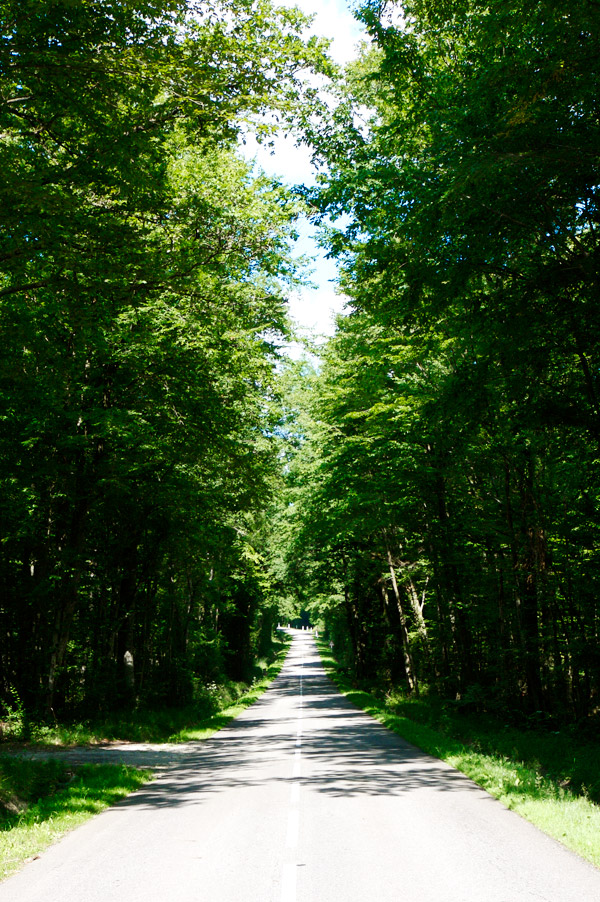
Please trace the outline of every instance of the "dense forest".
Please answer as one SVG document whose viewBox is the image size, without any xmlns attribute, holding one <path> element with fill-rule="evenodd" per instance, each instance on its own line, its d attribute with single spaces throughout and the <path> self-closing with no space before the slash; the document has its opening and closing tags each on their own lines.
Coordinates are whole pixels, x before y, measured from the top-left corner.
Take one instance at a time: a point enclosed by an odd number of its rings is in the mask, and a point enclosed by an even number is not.
<svg viewBox="0 0 600 902">
<path fill-rule="evenodd" d="M 357 678 L 436 692 L 474 706 L 540 720 L 582 721 L 598 713 L 600 685 L 600 209 L 600 9 L 596 1 L 408 0 L 402 3 L 362 2 L 356 12 L 369 34 L 356 61 L 338 73 L 298 12 L 258 0 L 120 0 L 0 0 L 3 22 L 1 51 L 0 416 L 0 679 L 5 700 L 17 695 L 32 709 L 69 712 L 99 705 L 182 702 L 210 679 L 249 679 L 279 617 L 303 616 L 328 630 L 338 655 Z M 295 220 L 304 210 L 320 225 L 323 244 L 338 261 L 348 310 L 316 360 L 289 361 L 280 350 L 289 332 L 285 295 L 297 277 L 291 254 Z M 311 149 L 319 173 L 317 187 L 287 189 L 248 166 L 237 149 L 246 129 L 267 140 L 276 127 L 292 132 Z"/>
<path fill-rule="evenodd" d="M 295 11 L 273 11 L 269 2 L 152 0 L 2 0 L 1 93 L 1 193 L 0 385 L 2 432 L 0 438 L 0 594 L 1 676 L 5 698 L 16 692 L 24 705 L 53 711 L 115 704 L 133 694 L 150 702 L 184 702 L 197 684 L 226 672 L 237 679 L 247 678 L 251 653 L 269 638 L 274 614 L 266 594 L 259 540 L 278 460 L 271 444 L 276 349 L 288 331 L 284 286 L 293 278 L 289 239 L 299 203 L 245 165 L 236 147 L 246 127 L 268 136 L 269 118 L 299 118 L 311 92 L 303 73 L 328 69 L 318 41 L 302 41 L 302 19 Z"/>
<path fill-rule="evenodd" d="M 372 37 L 371 45 L 347 73 L 331 123 L 312 132 L 315 150 L 327 173 L 312 199 L 325 223 L 343 215 L 344 228 L 329 228 L 328 244 L 341 263 L 349 308 L 302 398 L 298 388 L 289 405 L 289 420 L 305 416 L 308 445 L 292 465 L 295 514 L 289 566 L 331 626 L 359 676 L 404 682 L 415 693 L 423 683 L 476 706 L 581 719 L 597 710 L 600 673 L 599 616 L 600 263 L 598 166 L 600 153 L 600 9 L 597 3 L 447 2 L 414 2 L 399 4 L 364 4 L 360 14 Z"/>
</svg>

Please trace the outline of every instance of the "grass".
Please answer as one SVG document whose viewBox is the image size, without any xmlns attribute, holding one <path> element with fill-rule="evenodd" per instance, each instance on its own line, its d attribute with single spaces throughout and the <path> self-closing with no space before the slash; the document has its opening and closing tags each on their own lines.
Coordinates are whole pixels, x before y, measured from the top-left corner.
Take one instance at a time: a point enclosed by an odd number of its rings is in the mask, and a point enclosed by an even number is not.
<svg viewBox="0 0 600 902">
<path fill-rule="evenodd" d="M 2 758 L 0 762 L 0 878 L 4 879 L 19 868 L 24 862 L 34 857 L 70 830 L 80 825 L 90 817 L 120 800 L 152 778 L 152 773 L 121 765 L 82 765 L 75 768 L 59 761 L 48 762 L 25 760 L 21 758 Z"/>
<path fill-rule="evenodd" d="M 216 714 L 197 723 L 184 724 L 180 729 L 169 737 L 170 742 L 182 742 L 203 740 L 208 738 L 240 714 L 260 697 L 281 670 L 292 639 L 286 635 L 281 639 L 281 647 L 275 660 L 266 670 L 265 675 L 255 683 L 237 699 L 222 709 Z"/>
<path fill-rule="evenodd" d="M 0 755 L 0 879 L 4 879 L 67 832 L 124 797 L 152 778 L 152 772 L 122 765 L 70 765 L 59 760 L 45 761 L 27 759 L 17 756 Z M 206 717 L 199 716 L 199 707 L 171 711 L 145 712 L 134 717 L 106 719 L 100 723 L 49 726 L 28 724 L 29 746 L 71 747 L 77 744 L 92 744 L 108 739 L 151 742 L 187 742 L 207 739 L 256 701 L 281 670 L 291 641 L 287 635 L 278 640 L 276 658 L 269 667 L 264 661 L 263 675 L 249 687 L 243 683 L 211 688 L 211 705 L 218 710 Z M 12 742 L 10 748 L 13 753 L 25 744 Z"/>
<path fill-rule="evenodd" d="M 590 862 L 600 867 L 600 808 L 589 796 L 600 792 L 600 751 L 597 744 L 581 742 L 568 733 L 542 733 L 531 730 L 519 730 L 488 717 L 464 714 L 449 703 L 434 697 L 409 698 L 399 693 L 383 694 L 356 689 L 339 669 L 327 646 L 320 641 L 319 648 L 325 668 L 338 687 L 354 705 L 363 709 L 387 727 L 427 753 L 443 760 L 464 773 L 505 805 Z"/>
<path fill-rule="evenodd" d="M 206 739 L 227 724 L 260 696 L 281 670 L 291 641 L 289 636 L 280 633 L 274 643 L 274 660 L 270 664 L 265 660 L 259 661 L 256 670 L 260 674 L 251 685 L 242 682 L 212 683 L 202 689 L 194 703 L 182 708 L 142 708 L 127 712 L 118 712 L 108 717 L 85 722 L 49 724 L 30 722 L 11 736 L 5 732 L 13 747 L 18 746 L 14 739 L 27 737 L 27 744 L 31 746 L 69 747 L 111 741 L 155 743 L 192 741 Z"/>
</svg>

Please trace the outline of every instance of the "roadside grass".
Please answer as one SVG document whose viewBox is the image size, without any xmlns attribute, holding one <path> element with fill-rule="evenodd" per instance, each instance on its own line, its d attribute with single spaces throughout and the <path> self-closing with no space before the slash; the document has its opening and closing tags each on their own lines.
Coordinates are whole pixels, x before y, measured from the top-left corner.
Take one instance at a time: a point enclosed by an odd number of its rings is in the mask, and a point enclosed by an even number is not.
<svg viewBox="0 0 600 902">
<path fill-rule="evenodd" d="M 275 639 L 272 654 L 274 658 L 270 664 L 264 658 L 257 663 L 255 679 L 252 684 L 240 682 L 212 683 L 200 690 L 194 703 L 182 708 L 138 708 L 131 711 L 117 712 L 110 716 L 82 722 L 49 724 L 30 721 L 16 735 L 5 734 L 13 750 L 25 739 L 28 746 L 68 747 L 95 744 L 108 741 L 155 743 L 172 742 L 183 742 L 206 739 L 239 715 L 244 709 L 255 702 L 281 670 L 292 639 L 286 634 L 279 634 Z"/>
<path fill-rule="evenodd" d="M 4 879 L 69 831 L 126 796 L 153 778 L 152 771 L 121 765 L 74 765 L 56 759 L 49 761 L 26 759 L 17 753 L 25 747 L 68 747 L 110 740 L 154 742 L 183 742 L 207 739 L 256 701 L 281 670 L 291 641 L 288 635 L 278 637 L 275 659 L 269 666 L 265 660 L 260 667 L 262 674 L 249 688 L 245 683 L 211 687 L 213 713 L 203 717 L 206 709 L 202 706 L 178 710 L 147 711 L 95 723 L 68 725 L 27 725 L 28 741 L 3 743 L 9 754 L 0 754 L 0 879 Z"/>
<path fill-rule="evenodd" d="M 83 765 L 75 767 L 60 761 L 35 761 L 18 758 L 1 757 L 0 762 L 0 879 L 4 879 L 18 869 L 26 861 L 38 855 L 67 832 L 80 825 L 90 817 L 112 805 L 153 778 L 149 770 L 140 770 L 122 765 Z"/>
<path fill-rule="evenodd" d="M 462 715 L 440 699 L 423 696 L 415 700 L 396 692 L 388 695 L 356 689 L 340 670 L 327 645 L 321 641 L 318 646 L 325 669 L 343 694 L 354 704 L 423 751 L 445 761 L 462 772 L 509 808 L 596 866 L 600 867 L 600 807 L 589 797 L 600 790 L 600 749 L 597 744 L 579 742 L 567 732 L 550 734 L 507 727 L 489 717 Z"/>
</svg>

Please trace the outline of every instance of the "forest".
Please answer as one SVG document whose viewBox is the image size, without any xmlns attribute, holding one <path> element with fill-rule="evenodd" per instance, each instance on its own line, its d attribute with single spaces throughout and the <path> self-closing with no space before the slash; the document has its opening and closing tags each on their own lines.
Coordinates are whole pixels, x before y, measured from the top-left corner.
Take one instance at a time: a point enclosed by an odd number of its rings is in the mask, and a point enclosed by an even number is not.
<svg viewBox="0 0 600 902">
<path fill-rule="evenodd" d="M 0 0 L 0 217 L 0 699 L 52 717 L 68 717 L 110 707 L 182 704 L 221 678 L 250 682 L 280 620 L 311 623 L 325 631 L 352 679 L 424 692 L 531 723 L 596 723 L 600 709 L 600 11 L 597 1 L 359 0 L 354 12 L 368 35 L 353 63 L 339 69 L 300 11 L 258 0 Z M 328 342 L 298 362 L 284 352 L 293 330 L 286 299 L 303 277 L 292 252 L 300 215 L 318 224 L 326 252 L 338 262 L 346 308 Z M 239 146 L 249 132 L 265 143 L 282 130 L 310 149 L 318 174 L 316 186 L 285 186 L 246 162 Z"/>
</svg>

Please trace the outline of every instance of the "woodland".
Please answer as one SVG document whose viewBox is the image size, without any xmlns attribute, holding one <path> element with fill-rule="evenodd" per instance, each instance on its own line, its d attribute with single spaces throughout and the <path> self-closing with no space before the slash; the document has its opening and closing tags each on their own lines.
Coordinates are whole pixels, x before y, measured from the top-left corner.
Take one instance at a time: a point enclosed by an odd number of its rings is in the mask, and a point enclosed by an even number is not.
<svg viewBox="0 0 600 902">
<path fill-rule="evenodd" d="M 369 35 L 355 61 L 338 70 L 300 11 L 251 0 L 0 0 L 0 699 L 59 718 L 118 707 L 185 704 L 222 679 L 251 682 L 281 620 L 323 629 L 352 679 L 423 692 L 529 723 L 595 725 L 600 707 L 600 6 L 597 1 L 359 0 L 354 11 Z M 298 216 L 311 217 L 338 269 L 347 305 L 332 338 L 298 362 L 284 353 L 292 332 L 286 297 L 304 277 L 292 254 Z M 316 187 L 285 187 L 245 161 L 239 145 L 250 132 L 266 143 L 282 129 L 310 148 L 318 174 Z"/>
</svg>

